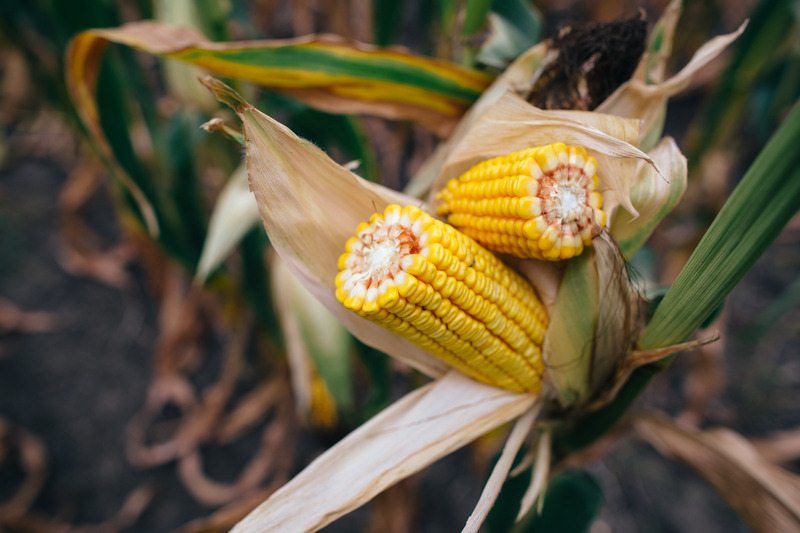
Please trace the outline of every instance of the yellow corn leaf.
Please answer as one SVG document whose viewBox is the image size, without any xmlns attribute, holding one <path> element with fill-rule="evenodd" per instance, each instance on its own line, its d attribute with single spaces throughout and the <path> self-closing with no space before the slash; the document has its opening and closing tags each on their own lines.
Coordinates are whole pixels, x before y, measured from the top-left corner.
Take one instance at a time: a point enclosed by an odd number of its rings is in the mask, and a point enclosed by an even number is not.
<svg viewBox="0 0 800 533">
<path fill-rule="evenodd" d="M 648 84 L 646 80 L 634 78 L 622 85 L 598 107 L 596 111 L 624 117 L 634 117 L 642 120 L 641 135 L 637 144 L 646 149 L 653 146 L 660 137 L 668 99 L 686 88 L 695 74 L 713 60 L 743 32 L 747 24 L 745 21 L 735 32 L 713 38 L 702 46 L 682 70 L 670 78 L 660 83 Z"/>
<path fill-rule="evenodd" d="M 410 205 L 421 202 L 364 180 L 338 164 L 312 143 L 299 138 L 289 129 L 252 107 L 221 82 L 208 78 L 204 81 L 220 100 L 232 106 L 243 122 L 250 187 L 255 194 L 260 213 L 271 243 L 291 271 L 319 301 L 343 323 L 348 330 L 365 343 L 391 355 L 433 377 L 442 375 L 445 370 L 444 364 L 410 342 L 359 316 L 340 305 L 335 296 L 335 277 L 338 272 L 337 262 L 343 246 L 360 223 L 392 203 Z"/>
<path fill-rule="evenodd" d="M 665 138 L 649 154 L 665 175 L 660 176 L 649 166 L 640 163 L 631 192 L 631 201 L 639 213 L 637 218 L 622 210 L 617 210 L 610 224 L 610 232 L 614 236 L 626 258 L 630 258 L 641 248 L 660 221 L 678 204 L 687 187 L 687 162 L 672 138 Z"/>
<path fill-rule="evenodd" d="M 800 477 L 769 462 L 741 435 L 726 429 L 703 431 L 680 426 L 662 415 L 651 415 L 638 418 L 635 422 L 635 428 L 639 434 L 664 455 L 678 459 L 688 464 L 712 485 L 753 531 L 768 533 L 782 531 L 800 531 Z"/>
<path fill-rule="evenodd" d="M 483 434 L 515 418 L 531 408 L 538 401 L 533 395 L 515 394 L 475 382 L 452 370 L 441 379 L 407 395 L 357 429 L 318 458 L 292 480 L 253 511 L 234 528 L 233 532 L 292 531 L 309 531 L 316 530 L 363 504 L 394 483 L 418 471 Z"/>
<path fill-rule="evenodd" d="M 605 209 L 610 213 L 619 204 L 632 213 L 636 213 L 629 199 L 632 178 L 638 159 L 654 164 L 650 157 L 628 142 L 638 136 L 638 121 L 592 112 L 568 111 L 546 111 L 538 109 L 515 95 L 506 92 L 496 103 L 489 106 L 473 124 L 457 145 L 453 147 L 432 187 L 432 193 L 442 189 L 450 179 L 457 177 L 480 161 L 530 147 L 557 142 L 585 147 L 598 161 L 598 173 Z"/>
<path fill-rule="evenodd" d="M 242 164 L 231 176 L 221 192 L 213 210 L 210 220 L 206 238 L 196 272 L 196 279 L 201 282 L 205 281 L 211 273 L 218 268 L 249 229 L 256 225 L 259 219 L 258 207 L 253 194 L 249 189 L 246 168 Z"/>
<path fill-rule="evenodd" d="M 489 84 L 492 79 L 481 73 L 442 61 L 415 55 L 400 49 L 382 49 L 329 35 L 303 37 L 290 40 L 254 41 L 213 43 L 193 28 L 168 25 L 152 21 L 128 23 L 117 28 L 87 30 L 75 37 L 67 53 L 68 63 L 67 80 L 82 118 L 88 122 L 96 118 L 93 96 L 100 56 L 110 42 L 126 45 L 144 52 L 182 61 L 218 75 L 251 82 L 294 96 L 317 108 L 336 113 L 364 113 L 419 122 L 442 135 L 447 134 L 464 111 Z"/>
</svg>

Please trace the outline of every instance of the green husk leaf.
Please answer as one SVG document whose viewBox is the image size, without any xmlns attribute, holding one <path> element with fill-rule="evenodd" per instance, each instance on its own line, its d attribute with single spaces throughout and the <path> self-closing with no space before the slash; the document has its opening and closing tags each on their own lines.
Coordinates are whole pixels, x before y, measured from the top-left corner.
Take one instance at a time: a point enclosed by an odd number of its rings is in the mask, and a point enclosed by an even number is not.
<svg viewBox="0 0 800 533">
<path fill-rule="evenodd" d="M 543 343 L 543 353 L 548 381 L 554 388 L 562 405 L 567 406 L 575 405 L 588 397 L 590 387 L 589 382 L 593 341 L 598 321 L 599 303 L 599 284 L 598 273 L 594 262 L 595 250 L 589 249 L 579 256 L 568 262 L 562 278 L 555 305 L 550 310 L 550 323 Z"/>
<path fill-rule="evenodd" d="M 800 207 L 800 155 L 796 144 L 800 134 L 800 106 L 796 105 L 781 127 L 758 157 L 729 198 L 658 307 L 653 317 L 640 338 L 639 345 L 642 349 L 661 347 L 682 342 L 717 308 Z"/>
</svg>

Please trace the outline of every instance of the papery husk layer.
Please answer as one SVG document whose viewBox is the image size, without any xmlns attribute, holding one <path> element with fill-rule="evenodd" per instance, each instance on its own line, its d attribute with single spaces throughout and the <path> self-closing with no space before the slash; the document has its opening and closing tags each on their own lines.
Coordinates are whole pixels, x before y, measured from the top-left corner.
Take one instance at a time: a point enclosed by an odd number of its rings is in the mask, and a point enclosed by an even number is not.
<svg viewBox="0 0 800 533">
<path fill-rule="evenodd" d="M 528 411 L 538 400 L 535 396 L 513 393 L 475 382 L 454 370 L 442 378 L 407 395 L 357 429 L 331 448 L 251 513 L 234 528 L 234 532 L 289 531 L 311 531 L 319 529 L 366 502 L 385 489 L 480 436 Z"/>
<path fill-rule="evenodd" d="M 391 203 L 406 205 L 421 204 L 417 200 L 366 181 L 338 164 L 312 143 L 298 137 L 286 127 L 254 108 L 231 89 L 213 78 L 205 78 L 204 82 L 221 101 L 233 107 L 243 123 L 246 146 L 246 161 L 250 186 L 255 196 L 270 242 L 292 272 L 310 292 L 360 340 L 414 367 L 432 377 L 441 376 L 447 368 L 443 363 L 412 343 L 342 307 L 335 297 L 335 277 L 338 271 L 337 262 L 346 242 L 359 224 Z"/>
</svg>

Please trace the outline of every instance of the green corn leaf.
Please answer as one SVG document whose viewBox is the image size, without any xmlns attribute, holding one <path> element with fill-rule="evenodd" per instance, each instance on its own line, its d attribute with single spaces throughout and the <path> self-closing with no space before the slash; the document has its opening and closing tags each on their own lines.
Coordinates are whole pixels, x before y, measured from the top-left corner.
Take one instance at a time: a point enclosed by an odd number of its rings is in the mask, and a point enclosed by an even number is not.
<svg viewBox="0 0 800 533">
<path fill-rule="evenodd" d="M 640 338 L 639 344 L 642 349 L 660 347 L 681 342 L 694 332 L 721 303 L 800 207 L 800 153 L 797 149 L 797 140 L 800 136 L 800 106 L 796 105 L 782 126 L 756 160 L 729 198 L 666 295 Z"/>
<path fill-rule="evenodd" d="M 603 492 L 601 487 L 591 475 L 581 470 L 565 471 L 553 479 L 548 486 L 541 513 L 531 512 L 529 517 L 514 530 L 520 533 L 581 533 L 589 530 L 603 503 Z"/>
</svg>

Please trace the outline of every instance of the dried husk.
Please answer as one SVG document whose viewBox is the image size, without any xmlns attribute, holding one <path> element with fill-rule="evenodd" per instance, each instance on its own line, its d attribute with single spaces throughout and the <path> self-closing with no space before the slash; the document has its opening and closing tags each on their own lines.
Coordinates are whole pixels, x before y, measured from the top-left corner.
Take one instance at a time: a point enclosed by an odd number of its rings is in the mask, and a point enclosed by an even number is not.
<svg viewBox="0 0 800 533">
<path fill-rule="evenodd" d="M 628 142 L 638 137 L 637 121 L 596 113 L 573 111 L 543 111 L 510 93 L 506 93 L 495 103 L 489 106 L 472 125 L 459 143 L 454 146 L 432 186 L 430 201 L 435 204 L 435 193 L 444 188 L 450 179 L 457 177 L 480 161 L 530 147 L 558 142 L 583 146 L 597 159 L 601 190 L 607 210 L 611 213 L 616 205 L 621 205 L 635 215 L 635 210 L 629 200 L 631 181 L 638 159 L 653 164 L 649 156 Z"/>
<path fill-rule="evenodd" d="M 509 92 L 516 92 L 518 87 L 525 87 L 531 78 L 536 78 L 549 60 L 550 52 L 547 43 L 540 43 L 520 55 L 482 94 L 463 116 L 447 139 L 442 141 L 416 172 L 405 189 L 406 193 L 412 196 L 423 197 L 428 193 L 433 183 L 441 173 L 443 166 L 454 147 L 458 145 L 481 115 L 504 95 Z"/>
<path fill-rule="evenodd" d="M 477 504 L 464 527 L 461 533 L 477 533 L 491 510 L 510 471 L 517 454 L 525 440 L 528 436 L 539 413 L 540 405 L 535 408 L 531 409 L 517 420 L 487 481 Z"/>
<path fill-rule="evenodd" d="M 234 532 L 291 531 L 310 531 L 319 529 L 366 502 L 389 486 L 423 468 L 445 455 L 529 410 L 538 401 L 536 396 L 512 393 L 475 382 L 452 370 L 442 378 L 407 395 L 357 429 L 327 451 L 252 512 L 234 528 Z"/>
<path fill-rule="evenodd" d="M 657 83 L 650 83 L 642 73 L 647 71 L 647 65 L 637 70 L 639 76 L 622 85 L 597 108 L 598 112 L 607 113 L 623 117 L 639 118 L 642 122 L 640 138 L 637 144 L 647 149 L 653 146 L 661 135 L 668 99 L 687 88 L 695 74 L 722 53 L 746 28 L 746 20 L 735 32 L 716 37 L 705 43 L 695 54 L 688 64 L 676 74 L 668 79 Z M 659 65 L 652 72 L 658 75 L 663 67 Z M 674 26 L 676 19 L 669 18 L 670 24 Z M 671 37 L 671 32 L 666 32 L 664 37 Z M 646 56 L 642 61 L 649 61 Z"/>
<path fill-rule="evenodd" d="M 391 203 L 420 204 L 417 200 L 366 181 L 335 162 L 315 145 L 298 137 L 286 127 L 252 107 L 231 89 L 213 78 L 205 78 L 204 82 L 222 102 L 232 106 L 243 122 L 246 145 L 246 161 L 250 186 L 255 196 L 264 225 L 272 245 L 301 283 L 360 340 L 414 367 L 432 377 L 439 377 L 447 369 L 443 363 L 410 342 L 344 308 L 335 298 L 335 279 L 338 257 L 343 251 L 344 244 L 359 224 Z"/>
</svg>

